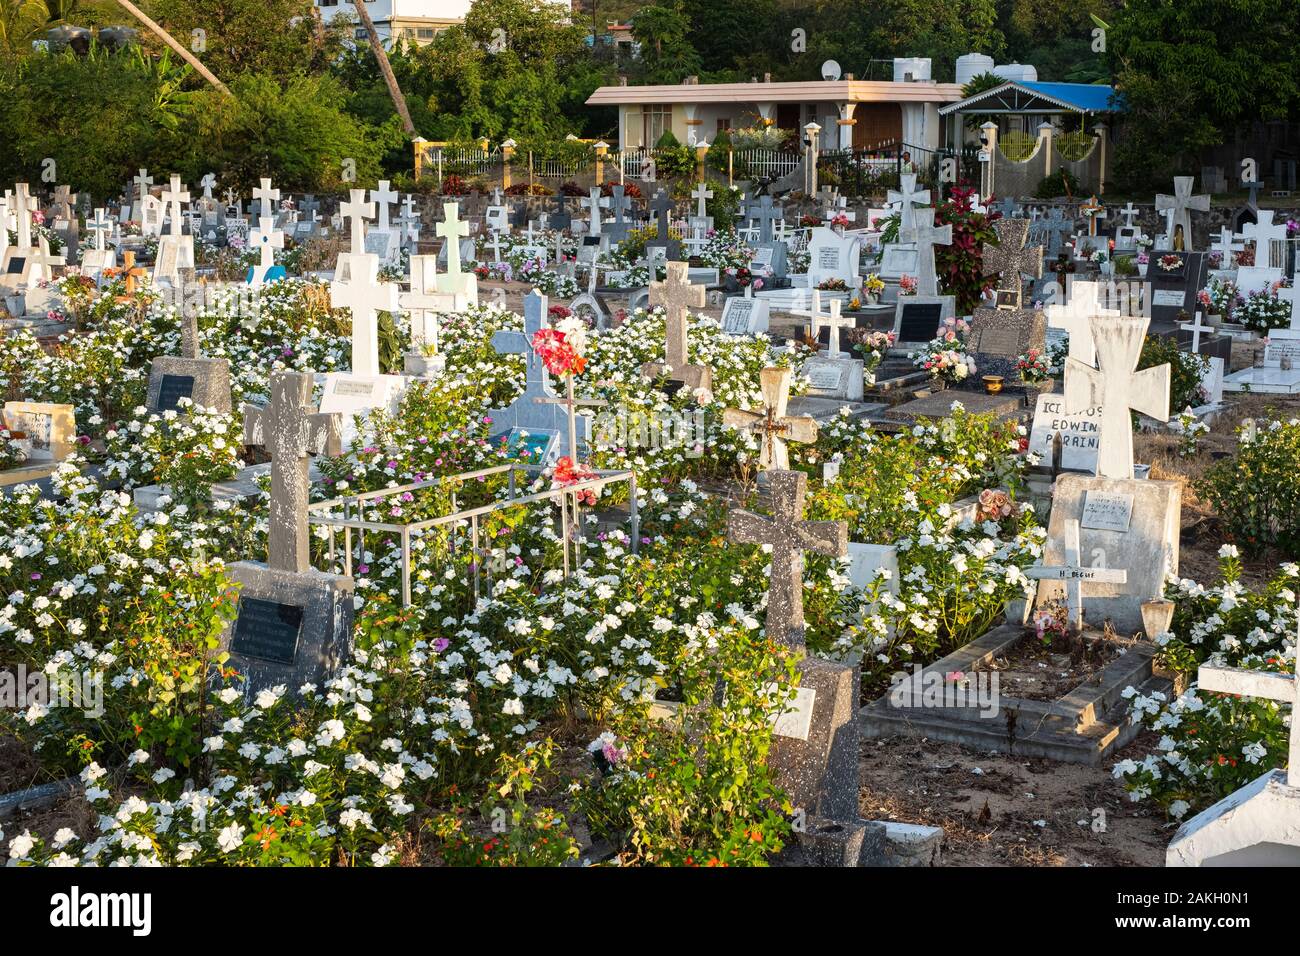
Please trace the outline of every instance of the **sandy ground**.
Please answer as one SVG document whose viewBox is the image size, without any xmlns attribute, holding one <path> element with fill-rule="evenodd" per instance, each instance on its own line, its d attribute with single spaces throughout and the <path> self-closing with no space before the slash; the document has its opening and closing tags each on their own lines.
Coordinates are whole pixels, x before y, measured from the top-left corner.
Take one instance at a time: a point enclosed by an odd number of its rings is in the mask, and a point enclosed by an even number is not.
<svg viewBox="0 0 1300 956">
<path fill-rule="evenodd" d="M 1131 803 L 1121 785 L 1111 777 L 1112 760 L 1097 768 L 971 750 L 961 746 L 920 738 L 892 737 L 862 742 L 860 812 L 863 818 L 939 826 L 945 829 L 942 866 L 1163 866 L 1165 848 L 1175 829 L 1157 807 Z M 1143 734 L 1115 758 L 1140 757 L 1154 747 L 1155 737 Z"/>
</svg>

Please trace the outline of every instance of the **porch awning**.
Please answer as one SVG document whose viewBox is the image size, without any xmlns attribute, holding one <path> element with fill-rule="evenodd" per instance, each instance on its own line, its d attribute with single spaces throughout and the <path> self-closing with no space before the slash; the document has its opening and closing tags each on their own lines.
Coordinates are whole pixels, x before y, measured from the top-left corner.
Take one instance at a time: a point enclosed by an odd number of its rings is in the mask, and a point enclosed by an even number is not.
<svg viewBox="0 0 1300 956">
<path fill-rule="evenodd" d="M 1123 108 L 1112 86 L 1099 84 L 1009 81 L 1002 85 L 939 108 L 940 116 L 969 111 L 992 114 L 1047 114 L 1069 112 L 1084 114 L 1120 112 Z"/>
</svg>

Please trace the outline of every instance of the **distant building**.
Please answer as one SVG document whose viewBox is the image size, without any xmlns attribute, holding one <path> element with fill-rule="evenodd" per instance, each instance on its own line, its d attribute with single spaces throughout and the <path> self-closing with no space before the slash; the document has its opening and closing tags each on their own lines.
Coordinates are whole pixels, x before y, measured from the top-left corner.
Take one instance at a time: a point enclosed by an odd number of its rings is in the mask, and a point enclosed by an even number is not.
<svg viewBox="0 0 1300 956">
<path fill-rule="evenodd" d="M 384 45 L 390 47 L 395 40 L 420 44 L 431 43 L 438 32 L 463 22 L 471 6 L 471 0 L 365 0 L 366 8 Z M 344 17 L 356 21 L 357 17 L 352 0 L 314 0 L 326 24 L 338 17 Z M 367 40 L 364 28 L 359 25 L 355 29 L 355 39 Z M 548 0 L 570 10 L 570 0 Z"/>
<path fill-rule="evenodd" d="M 600 86 L 587 101 L 587 105 L 619 107 L 619 149 L 651 147 L 669 129 L 681 143 L 712 142 L 720 130 L 753 126 L 761 122 L 791 131 L 800 131 L 812 121 L 821 126 L 821 149 L 873 149 L 888 143 L 933 150 L 944 143 L 939 107 L 961 100 L 961 85 L 931 81 L 929 59 L 895 59 L 893 81 L 863 81 L 834 70 L 835 79 L 791 82 L 756 81 L 745 83 L 702 84 L 692 77 L 682 84 L 655 86 Z"/>
</svg>

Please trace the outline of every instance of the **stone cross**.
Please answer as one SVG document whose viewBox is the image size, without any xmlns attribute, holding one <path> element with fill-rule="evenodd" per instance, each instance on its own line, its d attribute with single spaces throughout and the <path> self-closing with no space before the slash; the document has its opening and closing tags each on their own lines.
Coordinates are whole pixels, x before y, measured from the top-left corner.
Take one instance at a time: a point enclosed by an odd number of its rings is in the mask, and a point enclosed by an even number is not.
<svg viewBox="0 0 1300 956">
<path fill-rule="evenodd" d="M 930 202 L 930 190 L 916 190 L 917 175 L 912 173 L 905 173 L 900 176 L 900 191 L 890 190 L 887 195 L 887 202 L 891 205 L 900 204 L 900 231 L 909 233 L 914 228 L 916 219 L 915 206 L 927 206 Z"/>
<path fill-rule="evenodd" d="M 1100 369 L 1095 369 L 1073 358 L 1066 358 L 1064 395 L 1066 414 L 1077 414 L 1099 406 L 1097 476 L 1105 478 L 1133 479 L 1133 461 L 1131 408 L 1163 422 L 1168 420 L 1171 371 L 1169 364 L 1136 371 L 1149 321 L 1148 317 L 1109 315 L 1092 318 L 1092 334 Z"/>
<path fill-rule="evenodd" d="M 196 308 L 183 307 L 181 311 L 180 342 L 180 357 L 187 359 L 197 359 L 201 357 L 199 342 L 199 331 L 197 321 L 197 312 Z"/>
<path fill-rule="evenodd" d="M 314 376 L 312 372 L 279 371 L 271 373 L 270 404 L 264 407 L 243 405 L 245 439 L 248 444 L 265 446 L 272 459 L 270 511 L 268 527 L 268 564 L 271 569 L 301 574 L 310 571 L 308 510 L 309 494 L 308 455 L 327 446 L 339 427 L 336 415 L 315 413 L 310 405 Z"/>
<path fill-rule="evenodd" d="M 267 271 L 275 265 L 274 256 L 274 249 L 284 249 L 285 237 L 283 232 L 275 228 L 275 218 L 263 216 L 259 218 L 258 227 L 252 230 L 249 237 L 250 245 L 260 250 L 260 263 L 256 275 L 263 278 Z"/>
<path fill-rule="evenodd" d="M 664 190 L 659 189 L 649 205 L 650 210 L 655 214 L 657 231 L 655 236 L 659 242 L 666 242 L 670 240 L 669 225 L 669 219 L 674 205 L 672 200 Z"/>
<path fill-rule="evenodd" d="M 351 254 L 365 254 L 365 221 L 375 215 L 375 204 L 365 202 L 365 189 L 351 189 L 350 193 L 351 201 L 342 203 L 339 208 L 343 217 L 351 220 Z"/>
<path fill-rule="evenodd" d="M 1140 214 L 1140 210 L 1132 204 L 1131 199 L 1123 209 L 1119 210 L 1119 215 L 1123 217 L 1124 221 L 1125 228 L 1133 228 L 1133 220 Z"/>
<path fill-rule="evenodd" d="M 771 196 L 765 194 L 756 201 L 752 201 L 746 205 L 746 216 L 757 221 L 759 229 L 759 243 L 764 244 L 773 242 L 773 225 L 774 221 L 783 217 L 783 209 L 775 206 Z"/>
<path fill-rule="evenodd" d="M 1274 261 L 1271 256 L 1271 244 L 1273 240 L 1285 240 L 1287 236 L 1286 226 L 1282 223 L 1274 223 L 1275 210 L 1260 210 L 1257 214 L 1257 222 L 1244 224 L 1242 234 L 1246 241 L 1252 241 L 1255 246 L 1255 264 L 1259 267 L 1267 267 Z"/>
<path fill-rule="evenodd" d="M 95 208 L 94 218 L 87 223 L 87 229 L 94 234 L 94 247 L 96 251 L 104 251 L 106 247 L 106 240 L 113 228 L 113 223 L 107 218 L 106 211 L 103 207 Z"/>
<path fill-rule="evenodd" d="M 1068 284 L 1069 299 L 1065 305 L 1049 304 L 1045 309 L 1048 327 L 1065 331 L 1068 336 L 1069 355 L 1090 368 L 1096 365 L 1096 352 L 1092 338 L 1091 321 L 1095 315 L 1118 315 L 1119 311 L 1103 309 L 1100 304 L 1101 283 L 1073 281 Z"/>
<path fill-rule="evenodd" d="M 227 188 L 224 194 L 224 202 L 227 207 L 237 207 L 239 203 L 239 194 L 232 188 Z"/>
<path fill-rule="evenodd" d="M 704 182 L 700 182 L 691 192 L 691 196 L 697 200 L 697 216 L 703 218 L 707 216 L 706 200 L 714 196 L 713 191 L 708 189 Z"/>
<path fill-rule="evenodd" d="M 72 204 L 76 199 L 71 193 L 70 187 L 66 185 L 57 185 L 54 191 L 52 205 L 53 218 L 68 221 L 72 220 L 73 216 Z"/>
<path fill-rule="evenodd" d="M 1047 216 L 1041 220 L 1037 228 L 1046 234 L 1048 242 L 1046 253 L 1050 256 L 1055 256 L 1060 252 L 1063 241 L 1066 236 L 1073 234 L 1074 228 L 1073 218 L 1067 218 L 1062 208 L 1054 206 L 1048 212 Z"/>
<path fill-rule="evenodd" d="M 810 315 L 814 340 L 819 334 L 821 326 L 826 325 L 829 330 L 827 356 L 836 360 L 841 356 L 840 343 L 840 328 L 853 328 L 856 320 L 852 317 L 841 317 L 842 302 L 837 298 L 830 300 L 828 313 L 821 313 L 820 308 L 820 290 L 814 289 L 812 293 L 813 300 Z"/>
<path fill-rule="evenodd" d="M 145 198 L 149 193 L 149 188 L 153 183 L 152 177 L 148 176 L 146 168 L 141 168 L 138 174 L 133 181 L 138 189 L 139 201 L 142 205 Z"/>
<path fill-rule="evenodd" d="M 532 342 L 536 333 L 547 326 L 546 313 L 547 298 L 534 290 L 524 299 L 524 331 L 499 330 L 493 334 L 492 343 L 494 350 L 503 355 L 522 355 L 525 359 L 526 370 L 524 395 L 529 401 L 538 397 L 556 397 L 543 361 L 533 348 Z"/>
<path fill-rule="evenodd" d="M 601 235 L 602 218 L 600 212 L 601 207 L 609 208 L 609 200 L 602 197 L 600 187 L 594 186 L 590 188 L 589 198 L 584 198 L 580 201 L 581 205 L 589 210 L 590 222 L 588 234 L 592 236 L 597 236 Z"/>
<path fill-rule="evenodd" d="M 612 195 L 608 202 L 613 214 L 613 221 L 609 223 L 607 231 L 612 241 L 616 243 L 624 241 L 627 237 L 631 225 L 624 214 L 632 208 L 632 200 L 625 195 L 625 186 L 618 185 L 611 188 Z"/>
<path fill-rule="evenodd" d="M 789 471 L 787 441 L 810 443 L 816 441 L 818 429 L 816 419 L 810 416 L 791 416 L 787 414 L 790 384 L 792 373 L 789 368 L 769 367 L 760 372 L 760 383 L 764 406 L 761 412 L 731 408 L 724 409 L 723 422 L 728 426 L 758 435 L 760 442 L 759 468 L 761 472 Z"/>
<path fill-rule="evenodd" d="M 999 213 L 1002 218 L 1013 218 L 1015 213 L 1018 208 L 1018 203 L 1012 198 L 1008 196 L 993 204 L 993 209 Z"/>
<path fill-rule="evenodd" d="M 213 173 L 209 172 L 202 177 L 200 184 L 203 190 L 203 194 L 202 198 L 206 200 L 213 200 L 212 192 L 217 183 L 216 177 Z"/>
<path fill-rule="evenodd" d="M 1042 276 L 1042 246 L 1027 247 L 1025 246 L 1030 221 L 1022 219 L 1003 219 L 993 222 L 993 228 L 1000 240 L 996 246 L 987 243 L 983 244 L 983 274 L 1001 273 L 998 289 L 1020 293 L 1023 285 L 1022 273 L 1038 278 Z"/>
<path fill-rule="evenodd" d="M 4 195 L 0 197 L 0 261 L 2 261 L 4 254 L 9 247 L 8 230 L 10 219 L 10 205 L 12 201 L 12 193 L 6 190 Z"/>
<path fill-rule="evenodd" d="M 745 510 L 732 510 L 728 516 L 728 542 L 771 545 L 771 569 L 767 607 L 766 634 L 769 640 L 793 647 L 803 647 L 805 628 L 802 597 L 803 585 L 803 554 L 807 550 L 837 558 L 848 553 L 847 523 L 843 521 L 809 521 L 803 519 L 807 482 L 806 474 L 796 471 L 769 471 L 768 477 L 772 500 L 772 518 L 767 518 Z"/>
<path fill-rule="evenodd" d="M 469 223 L 459 220 L 459 208 L 457 203 L 444 203 L 444 220 L 436 224 L 435 231 L 437 236 L 444 238 L 447 252 L 447 276 L 459 277 L 461 273 L 460 239 L 469 235 Z"/>
<path fill-rule="evenodd" d="M 1220 254 L 1220 269 L 1230 269 L 1234 252 L 1244 248 L 1244 243 L 1237 241 L 1237 237 L 1229 227 L 1223 227 L 1220 231 L 1218 240 L 1211 245 L 1211 251 Z"/>
<path fill-rule="evenodd" d="M 360 376 L 376 376 L 381 374 L 378 349 L 377 311 L 395 312 L 398 308 L 398 287 L 390 283 L 379 283 L 378 278 L 379 263 L 377 254 L 350 254 L 348 281 L 343 282 L 336 279 L 330 283 L 331 308 L 349 308 L 352 319 L 352 374 Z"/>
<path fill-rule="evenodd" d="M 370 191 L 370 200 L 377 204 L 378 214 L 377 229 L 382 232 L 390 230 L 389 206 L 400 198 L 399 194 L 390 188 L 390 181 L 379 180 L 377 189 Z"/>
<path fill-rule="evenodd" d="M 412 328 L 419 331 L 424 344 L 431 346 L 435 354 L 439 348 L 439 325 L 437 317 L 439 311 L 448 308 L 450 296 L 437 289 L 437 257 L 433 255 L 416 255 L 410 257 L 409 267 L 411 291 L 399 294 L 399 306 L 410 312 Z"/>
<path fill-rule="evenodd" d="M 170 218 L 169 235 L 174 236 L 182 235 L 181 223 L 182 217 L 182 203 L 190 202 L 190 195 L 187 188 L 183 185 L 179 174 L 171 174 L 169 188 L 164 190 L 161 197 L 163 202 L 168 206 L 168 214 Z"/>
<path fill-rule="evenodd" d="M 1240 697 L 1271 700 L 1290 704 L 1292 716 L 1290 722 L 1288 753 L 1287 786 L 1293 788 L 1300 787 L 1300 722 L 1295 715 L 1300 714 L 1300 684 L 1292 674 L 1230 667 L 1205 662 L 1198 669 L 1199 690 L 1236 695 Z"/>
<path fill-rule="evenodd" d="M 1025 576 L 1031 579 L 1061 581 L 1065 584 L 1069 625 L 1074 633 L 1082 632 L 1084 619 L 1082 587 L 1084 583 L 1127 584 L 1127 570 L 1122 568 L 1089 567 L 1082 564 L 1080 542 L 1080 525 L 1078 520 L 1067 520 L 1064 527 L 1063 565 L 1038 565 L 1025 569 Z"/>
<path fill-rule="evenodd" d="M 1194 315 L 1194 322 L 1190 323 L 1179 323 L 1180 330 L 1189 331 L 1193 332 L 1192 346 L 1191 351 L 1199 354 L 1200 339 L 1202 331 L 1213 331 L 1213 327 L 1203 324 L 1202 319 L 1203 315 L 1201 311 L 1197 310 Z"/>
<path fill-rule="evenodd" d="M 36 199 L 28 194 L 29 187 L 27 183 L 16 183 L 15 188 L 15 202 L 14 209 L 16 228 L 16 249 L 23 250 L 33 248 L 32 233 L 32 214 L 36 204 Z"/>
<path fill-rule="evenodd" d="M 664 372 L 666 366 L 672 380 L 686 382 L 692 390 L 699 388 L 708 389 L 711 385 L 711 370 L 705 367 L 690 365 L 688 355 L 688 310 L 705 306 L 706 292 L 704 287 L 690 283 L 687 276 L 688 263 L 671 261 L 666 264 L 667 273 L 664 281 L 651 281 L 649 288 L 649 302 L 651 307 L 662 306 L 665 311 L 665 364 L 646 363 L 642 373 L 653 379 Z"/>
<path fill-rule="evenodd" d="M 280 190 L 271 188 L 272 179 L 264 177 L 260 179 L 260 187 L 253 189 L 253 199 L 261 202 L 259 218 L 274 218 L 273 202 L 279 202 L 281 195 Z"/>
<path fill-rule="evenodd" d="M 1155 198 L 1155 211 L 1170 213 L 1169 240 L 1172 246 L 1178 227 L 1182 227 L 1184 239 L 1184 251 L 1194 251 L 1192 235 L 1191 210 L 1208 212 L 1210 207 L 1210 195 L 1191 196 L 1195 177 L 1189 176 L 1174 177 L 1174 195 L 1157 194 Z"/>
<path fill-rule="evenodd" d="M 911 234 L 911 240 L 916 243 L 918 255 L 917 295 L 939 295 L 934 245 L 952 245 L 952 224 L 947 224 L 941 227 L 935 225 L 932 217 L 926 216 L 916 223 Z"/>
</svg>

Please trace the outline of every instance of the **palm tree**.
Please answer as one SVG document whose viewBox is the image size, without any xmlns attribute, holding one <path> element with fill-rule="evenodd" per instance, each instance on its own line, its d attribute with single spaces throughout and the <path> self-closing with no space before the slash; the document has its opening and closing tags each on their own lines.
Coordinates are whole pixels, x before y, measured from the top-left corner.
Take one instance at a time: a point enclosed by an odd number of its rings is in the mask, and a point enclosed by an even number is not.
<svg viewBox="0 0 1300 956">
<path fill-rule="evenodd" d="M 405 98 L 398 83 L 386 53 L 378 37 L 374 23 L 365 7 L 365 0 L 353 0 L 353 5 L 367 33 L 370 46 L 378 64 L 396 109 L 403 123 L 407 135 L 413 138 L 417 135 Z"/>
<path fill-rule="evenodd" d="M 177 53 L 206 80 L 213 86 L 228 96 L 233 96 L 230 90 L 214 75 L 188 50 L 129 0 L 118 0 L 119 4 L 135 17 L 168 46 Z"/>
</svg>

